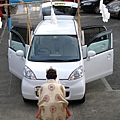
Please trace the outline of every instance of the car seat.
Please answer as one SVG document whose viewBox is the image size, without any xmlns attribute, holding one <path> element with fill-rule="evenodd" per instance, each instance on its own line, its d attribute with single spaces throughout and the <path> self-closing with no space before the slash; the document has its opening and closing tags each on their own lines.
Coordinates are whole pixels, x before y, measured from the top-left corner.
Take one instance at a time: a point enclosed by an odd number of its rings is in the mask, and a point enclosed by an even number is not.
<svg viewBox="0 0 120 120">
<path fill-rule="evenodd" d="M 53 54 L 55 50 L 54 51 L 54 46 L 51 42 L 51 40 L 47 37 L 49 36 L 45 37 L 46 36 L 42 37 L 39 41 L 39 43 L 38 41 L 35 49 L 37 49 L 35 51 L 36 55 L 42 54 L 43 55 L 48 55 Z"/>
<path fill-rule="evenodd" d="M 77 48 L 74 44 L 74 42 L 73 44 L 71 40 L 65 40 L 64 44 L 63 45 L 63 56 L 77 56 L 78 50 L 77 52 Z"/>
</svg>

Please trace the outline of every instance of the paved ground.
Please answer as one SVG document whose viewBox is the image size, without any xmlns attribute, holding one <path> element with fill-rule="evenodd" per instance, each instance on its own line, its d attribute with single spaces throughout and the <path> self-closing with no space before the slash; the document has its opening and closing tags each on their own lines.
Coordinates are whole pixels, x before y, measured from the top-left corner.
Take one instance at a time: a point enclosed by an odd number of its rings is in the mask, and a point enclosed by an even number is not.
<svg viewBox="0 0 120 120">
<path fill-rule="evenodd" d="M 81 21 L 82 25 L 88 25 L 99 24 L 106 25 L 108 29 L 112 29 L 114 34 L 114 46 L 115 50 L 114 65 L 114 74 L 105 78 L 105 79 L 95 81 L 90 83 L 86 85 L 86 101 L 84 104 L 80 104 L 79 101 L 72 101 L 69 103 L 69 107 L 72 114 L 72 117 L 68 120 L 120 120 L 120 90 L 119 92 L 120 86 L 120 65 L 119 58 L 120 60 L 119 50 L 120 40 L 119 33 L 120 29 L 119 24 L 120 26 L 120 20 L 114 19 L 111 18 L 109 22 L 107 23 L 103 23 L 102 20 L 101 15 L 88 14 L 82 13 L 81 16 Z M 35 120 L 35 115 L 37 111 L 37 101 L 31 101 L 30 103 L 26 104 L 23 102 L 21 94 L 21 81 L 9 72 L 8 68 L 7 53 L 7 45 L 8 35 L 7 27 L 1 40 L 0 47 L 0 120 Z M 15 25 L 21 25 L 25 24 L 26 20 L 24 15 L 20 15 L 18 16 L 14 16 L 12 21 L 14 26 Z M 35 14 L 32 14 L 32 19 L 31 17 L 32 25 L 35 27 L 39 20 L 38 13 Z"/>
<path fill-rule="evenodd" d="M 0 44 L 1 42 L 1 41 L 4 35 L 5 30 L 7 26 L 7 21 L 6 20 L 2 20 L 2 30 L 0 27 Z"/>
</svg>

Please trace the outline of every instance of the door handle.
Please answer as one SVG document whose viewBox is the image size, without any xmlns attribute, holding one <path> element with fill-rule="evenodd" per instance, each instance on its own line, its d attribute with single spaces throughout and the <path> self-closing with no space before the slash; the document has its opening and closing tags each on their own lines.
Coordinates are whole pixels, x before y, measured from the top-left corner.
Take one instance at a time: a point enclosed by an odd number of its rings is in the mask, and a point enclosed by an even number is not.
<svg viewBox="0 0 120 120">
<path fill-rule="evenodd" d="M 108 54 L 107 57 L 108 60 L 112 59 L 111 58 L 111 54 Z"/>
</svg>

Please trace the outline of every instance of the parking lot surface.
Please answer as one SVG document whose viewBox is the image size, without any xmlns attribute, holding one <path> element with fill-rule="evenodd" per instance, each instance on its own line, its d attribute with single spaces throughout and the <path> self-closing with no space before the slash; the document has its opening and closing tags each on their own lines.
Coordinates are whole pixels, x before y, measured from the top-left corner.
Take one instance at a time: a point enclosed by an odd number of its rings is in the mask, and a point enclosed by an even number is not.
<svg viewBox="0 0 120 120">
<path fill-rule="evenodd" d="M 69 101 L 69 108 L 72 114 L 72 116 L 68 119 L 71 120 L 120 120 L 120 67 L 120 60 L 119 62 L 120 56 L 119 52 L 120 50 L 120 38 L 119 34 L 120 28 L 120 20 L 112 18 L 110 19 L 108 23 L 104 23 L 100 14 L 96 15 L 97 14 L 93 14 L 81 13 L 81 24 L 82 26 L 87 25 L 105 25 L 108 29 L 112 29 L 113 33 L 114 43 L 114 73 L 108 77 L 97 80 L 86 85 L 86 99 L 85 103 L 81 104 L 77 101 Z M 22 96 L 21 93 L 21 80 L 20 80 L 9 72 L 8 66 L 7 53 L 8 42 L 8 38 L 9 32 L 8 34 L 7 26 L 4 33 L 4 34 L 1 40 L 0 47 L 0 120 L 36 120 L 35 116 L 37 112 L 38 108 L 37 107 L 37 101 L 32 101 L 27 104 L 23 102 Z M 26 15 L 19 15 L 22 13 L 18 13 L 17 15 L 12 16 L 12 24 L 15 25 L 26 25 L 27 23 Z M 39 18 L 39 14 L 40 13 L 36 12 L 31 16 L 31 22 L 32 26 L 36 26 L 39 22 L 41 18 Z"/>
</svg>

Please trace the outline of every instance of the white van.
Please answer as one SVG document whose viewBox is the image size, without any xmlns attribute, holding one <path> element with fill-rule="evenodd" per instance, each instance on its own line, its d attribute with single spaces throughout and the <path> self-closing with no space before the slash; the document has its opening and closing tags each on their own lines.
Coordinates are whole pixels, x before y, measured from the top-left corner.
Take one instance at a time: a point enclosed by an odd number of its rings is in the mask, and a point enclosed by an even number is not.
<svg viewBox="0 0 120 120">
<path fill-rule="evenodd" d="M 78 37 L 78 25 L 74 17 L 76 13 L 77 7 L 77 3 L 67 2 L 53 2 L 53 6 L 55 13 L 57 17 L 57 24 L 55 25 L 51 24 L 51 19 L 50 15 L 51 3 L 47 2 L 42 5 L 43 20 L 42 20 L 31 34 L 31 41 L 27 41 L 27 31 L 26 27 L 20 26 L 15 26 L 11 29 L 9 41 L 8 54 L 9 68 L 10 72 L 22 80 L 22 84 L 21 87 L 23 99 L 25 102 L 29 100 L 37 100 L 38 98 L 39 89 L 42 84 L 46 82 L 46 70 L 52 67 L 57 70 L 58 78 L 65 87 L 67 93 L 65 98 L 68 100 L 80 100 L 80 102 L 85 102 L 85 97 L 86 83 L 90 82 L 109 75 L 113 73 L 113 46 L 112 31 L 107 30 L 105 26 L 90 26 L 82 27 L 82 39 Z"/>
</svg>

